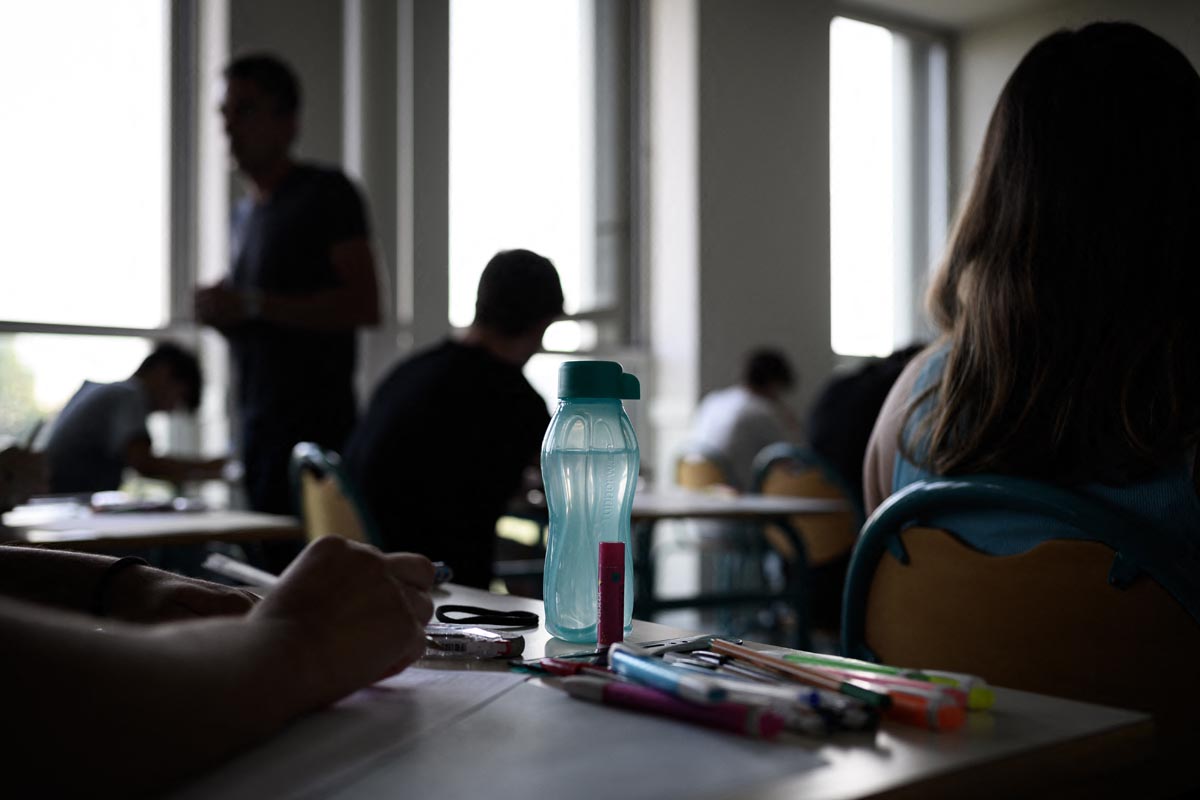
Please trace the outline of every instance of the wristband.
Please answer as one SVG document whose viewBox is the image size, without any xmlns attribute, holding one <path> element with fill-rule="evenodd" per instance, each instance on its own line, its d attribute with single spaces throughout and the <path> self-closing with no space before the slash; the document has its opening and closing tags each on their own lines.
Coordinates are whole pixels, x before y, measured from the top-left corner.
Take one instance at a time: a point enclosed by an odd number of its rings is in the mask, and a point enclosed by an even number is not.
<svg viewBox="0 0 1200 800">
<path fill-rule="evenodd" d="M 137 557 L 123 557 L 108 565 L 100 576 L 93 593 L 92 612 L 96 617 L 107 617 L 107 611 L 105 599 L 109 587 L 117 575 L 129 567 L 142 565 L 149 566 L 147 560 Z"/>
</svg>

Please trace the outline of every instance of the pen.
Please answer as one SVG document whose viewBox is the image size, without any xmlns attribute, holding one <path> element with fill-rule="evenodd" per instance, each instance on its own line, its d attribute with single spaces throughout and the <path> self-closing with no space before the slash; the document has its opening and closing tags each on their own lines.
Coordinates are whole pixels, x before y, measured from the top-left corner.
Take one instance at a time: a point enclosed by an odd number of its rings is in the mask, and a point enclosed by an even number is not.
<svg viewBox="0 0 1200 800">
<path fill-rule="evenodd" d="M 994 693 L 983 679 L 969 674 L 923 669 L 912 669 L 873 663 L 862 660 L 809 652 L 784 653 L 783 658 L 788 661 L 816 667 L 831 667 L 849 670 L 878 673 L 954 687 L 966 692 L 968 710 L 978 710 L 990 708 L 994 705 Z"/>
<path fill-rule="evenodd" d="M 881 691 L 892 693 L 899 691 L 909 691 L 921 694 L 932 693 L 942 696 L 946 701 L 967 708 L 967 693 L 961 689 L 947 685 L 934 683 L 895 676 L 872 673 L 866 673 L 854 670 L 827 668 L 817 668 L 844 679 L 858 679 L 870 684 L 876 684 Z"/>
<path fill-rule="evenodd" d="M 890 694 L 878 692 L 860 680 L 842 680 L 824 673 L 818 670 L 790 663 L 775 656 L 770 656 L 724 640 L 718 639 L 712 642 L 712 649 L 720 654 L 734 656 L 806 684 L 833 691 L 855 698 L 869 705 L 885 709 L 891 705 Z"/>
<path fill-rule="evenodd" d="M 727 690 L 709 678 L 698 675 L 690 675 L 673 669 L 665 663 L 635 654 L 633 650 L 621 644 L 613 644 L 609 651 L 609 663 L 615 673 L 695 703 L 710 704 L 726 699 Z"/>
<path fill-rule="evenodd" d="M 221 553 L 209 553 L 202 565 L 205 569 L 228 578 L 240 581 L 243 585 L 259 588 L 269 588 L 275 585 L 279 580 L 278 576 L 257 568 Z"/>
<path fill-rule="evenodd" d="M 867 730 L 876 728 L 880 719 L 877 711 L 850 697 L 811 687 L 801 688 L 794 683 L 786 683 L 775 677 L 764 680 L 756 675 L 751 677 L 729 671 L 729 666 L 703 662 L 698 659 L 673 659 L 669 662 L 674 668 L 698 671 L 704 670 L 706 674 L 718 673 L 712 678 L 726 687 L 729 701 L 765 705 L 785 717 L 788 728 L 808 733 L 826 733 L 831 727 L 852 730 Z M 813 717 L 821 721 L 820 729 L 809 722 Z"/>
<path fill-rule="evenodd" d="M 675 718 L 747 736 L 768 739 L 774 738 L 784 727 L 784 718 L 773 712 L 755 707 L 726 702 L 708 705 L 696 705 L 650 687 L 579 676 L 564 678 L 561 685 L 572 697 Z"/>
<path fill-rule="evenodd" d="M 257 568 L 221 553 L 209 553 L 201 566 L 221 576 L 241 581 L 244 585 L 260 588 L 271 588 L 280 578 L 273 574 Z M 443 562 L 432 562 L 435 569 L 434 584 L 438 585 L 452 579 L 454 571 Z"/>
</svg>

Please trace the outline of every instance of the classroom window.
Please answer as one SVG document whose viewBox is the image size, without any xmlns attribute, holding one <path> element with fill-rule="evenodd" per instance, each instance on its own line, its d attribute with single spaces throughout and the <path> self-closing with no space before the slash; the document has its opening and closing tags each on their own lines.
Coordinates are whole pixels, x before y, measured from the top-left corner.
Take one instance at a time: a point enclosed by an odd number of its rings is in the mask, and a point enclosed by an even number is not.
<svg viewBox="0 0 1200 800">
<path fill-rule="evenodd" d="M 920 305 L 930 265 L 939 253 L 946 230 L 946 64 L 944 44 L 932 37 L 838 16 L 830 25 L 831 345 L 836 354 L 855 356 L 880 356 L 929 334 Z"/>
<path fill-rule="evenodd" d="M 30 334 L 0 334 L 0 436 L 24 442 L 39 421 L 45 422 L 59 411 L 86 380 L 105 383 L 127 379 L 151 350 L 148 340 L 133 337 Z"/>
<path fill-rule="evenodd" d="M 554 261 L 563 284 L 568 319 L 553 325 L 544 342 L 548 350 L 571 352 L 624 342 L 628 325 L 629 217 L 628 209 L 629 3 L 588 0 L 452 0 L 450 7 L 450 99 L 449 320 L 458 328 L 472 322 L 477 281 L 488 260 L 500 249 L 531 248 Z"/>
<path fill-rule="evenodd" d="M 0 295 L 0 320 L 144 328 L 160 327 L 168 318 L 169 208 L 169 6 L 162 0 L 98 3 L 93 0 L 41 0 L 0 4 L 0 95 L 4 100 L 5 125 L 0 126 L 0 172 L 5 178 L 0 204 L 5 233 L 0 239 L 0 263 L 6 264 L 4 285 Z"/>
</svg>

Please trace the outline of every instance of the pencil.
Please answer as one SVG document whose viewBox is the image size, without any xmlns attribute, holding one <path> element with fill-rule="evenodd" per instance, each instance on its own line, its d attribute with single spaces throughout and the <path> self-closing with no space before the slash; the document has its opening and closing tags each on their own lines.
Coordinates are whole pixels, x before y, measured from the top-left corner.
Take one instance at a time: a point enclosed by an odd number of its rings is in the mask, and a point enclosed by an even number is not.
<svg viewBox="0 0 1200 800">
<path fill-rule="evenodd" d="M 788 662 L 774 656 L 767 655 L 721 639 L 715 639 L 710 646 L 713 650 L 721 654 L 735 657 L 809 685 L 841 693 L 859 700 L 869 705 L 883 709 L 889 708 L 891 704 L 890 694 L 877 692 L 858 680 L 841 680 L 819 671 Z"/>
</svg>

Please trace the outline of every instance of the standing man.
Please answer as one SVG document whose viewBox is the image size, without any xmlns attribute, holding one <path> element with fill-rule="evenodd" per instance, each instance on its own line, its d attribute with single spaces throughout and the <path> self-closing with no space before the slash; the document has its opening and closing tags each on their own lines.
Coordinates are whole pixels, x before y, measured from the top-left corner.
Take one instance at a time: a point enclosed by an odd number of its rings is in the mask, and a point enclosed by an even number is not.
<svg viewBox="0 0 1200 800">
<path fill-rule="evenodd" d="M 538 349 L 547 326 L 563 312 L 563 296 L 557 271 L 549 260 L 528 250 L 501 251 L 489 261 L 479 281 L 474 321 L 459 340 L 448 339 L 399 363 L 375 390 L 364 418 L 346 447 L 346 466 L 383 537 L 385 550 L 410 550 L 450 564 L 459 584 L 486 588 L 491 580 L 496 522 L 521 484 L 524 468 L 537 464 L 541 442 L 550 420 L 545 401 L 527 382 L 521 368 Z"/>
<path fill-rule="evenodd" d="M 248 194 L 235 208 L 232 226 L 232 268 L 222 282 L 196 291 L 196 317 L 228 337 L 233 357 L 247 492 L 252 509 L 285 514 L 292 511 L 287 472 L 291 449 L 300 440 L 340 450 L 355 422 L 356 410 L 353 382 L 356 363 L 356 328 L 378 324 L 379 316 L 377 286 L 363 199 L 349 180 L 337 169 L 294 161 L 290 153 L 298 132 L 301 99 L 299 82 L 290 67 L 272 55 L 254 54 L 237 58 L 224 69 L 225 90 L 220 109 L 233 158 L 247 182 Z"/>
</svg>

